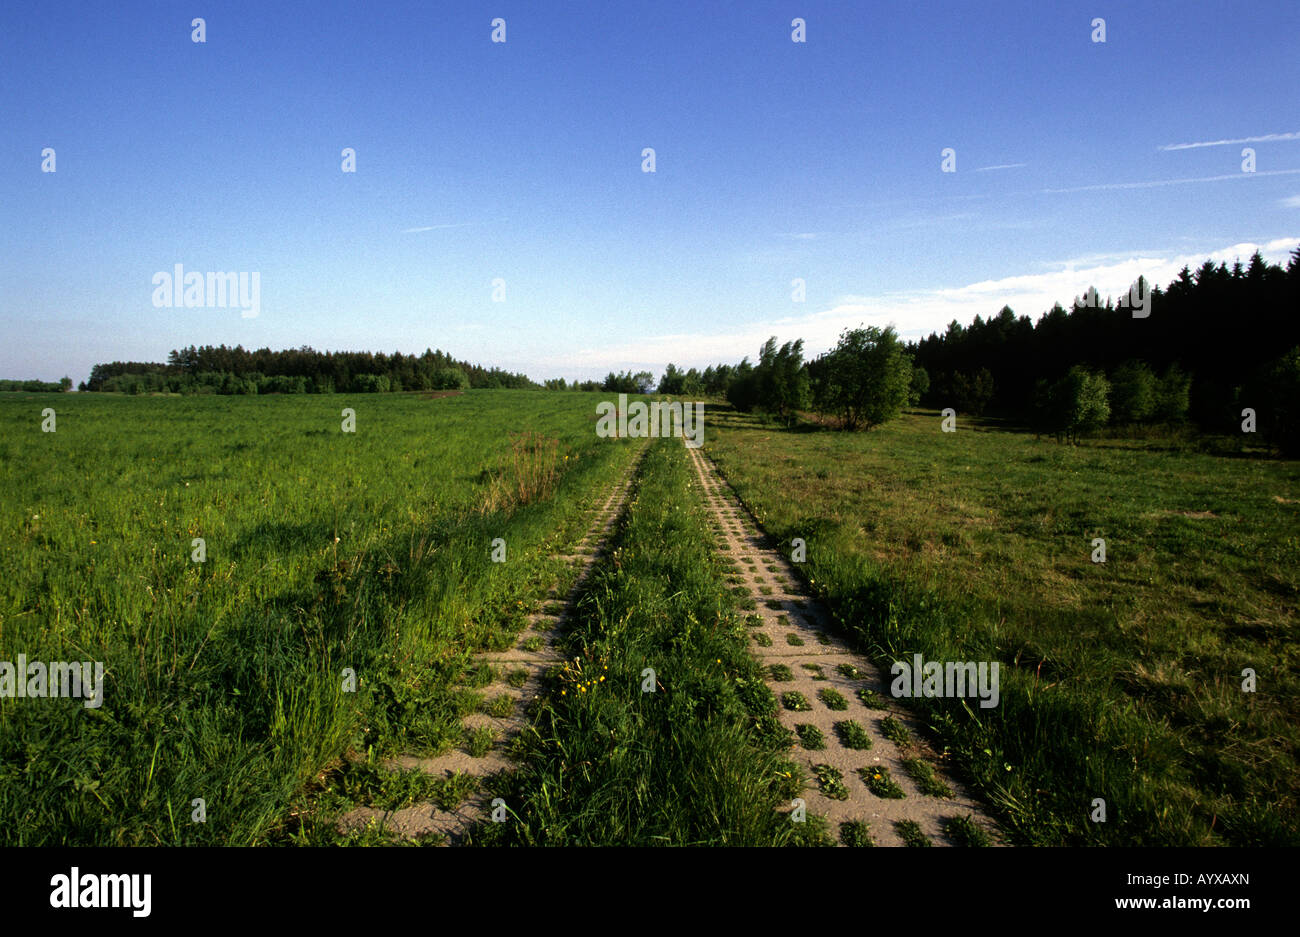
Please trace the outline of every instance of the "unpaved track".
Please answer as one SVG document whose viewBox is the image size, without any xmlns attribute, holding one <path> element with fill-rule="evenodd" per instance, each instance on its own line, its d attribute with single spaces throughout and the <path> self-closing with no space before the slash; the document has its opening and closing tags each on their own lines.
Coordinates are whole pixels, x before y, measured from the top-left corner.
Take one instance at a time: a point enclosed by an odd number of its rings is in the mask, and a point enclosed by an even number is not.
<svg viewBox="0 0 1300 937">
<path fill-rule="evenodd" d="M 495 678 L 481 690 L 485 700 L 507 695 L 515 701 L 511 715 L 501 718 L 474 712 L 462 720 L 467 732 L 485 725 L 495 730 L 496 742 L 485 756 L 475 757 L 462 747 L 432 758 L 401 756 L 389 763 L 389 768 L 416 769 L 439 777 L 459 772 L 483 778 L 513 766 L 505 751 L 526 722 L 530 705 L 538 698 L 546 669 L 563 661 L 557 646 L 578 594 L 607 547 L 610 534 L 622 512 L 630 486 L 645 453 L 644 447 L 632 457 L 622 480 L 612 487 L 603 503 L 588 509 L 592 524 L 572 554 L 558 556 L 582 569 L 567 595 L 561 597 L 553 586 L 546 601 L 564 601 L 559 612 L 541 611 L 530 616 L 528 625 L 516 638 L 512 649 L 478 654 L 477 660 L 492 665 Z M 488 796 L 481 791 L 452 811 L 443 811 L 430 802 L 391 811 L 370 807 L 357 807 L 340 818 L 339 829 L 347 833 L 377 822 L 401 837 L 412 838 L 441 834 L 447 844 L 454 844 L 490 810 Z M 518 688 L 505 681 L 507 672 L 525 669 L 528 677 Z M 542 639 L 541 648 L 527 651 L 520 645 L 536 635 Z"/>
<path fill-rule="evenodd" d="M 852 652 L 832 631 L 832 619 L 820 603 L 805 594 L 784 555 L 766 547 L 759 529 L 703 450 L 689 449 L 708 506 L 726 543 L 726 555 L 734 559 L 758 608 L 748 614 L 761 616 L 761 624 L 749 629 L 751 636 L 765 634 L 771 646 L 754 637 L 753 651 L 766 670 L 765 678 L 778 700 L 789 691 L 800 692 L 812 706 L 811 711 L 792 712 L 779 703 L 781 723 L 791 729 L 800 724 L 814 724 L 825 737 L 825 749 L 809 751 L 797 742 L 789 757 L 804 766 L 811 780 L 803 795 L 809 815 L 820 814 L 828 818 L 831 836 L 838 838 L 841 821 L 865 820 L 876 845 L 903 845 L 894 823 L 914 820 L 934 845 L 947 845 L 942 821 L 959 816 L 970 816 L 997 841 L 996 829 L 981 806 L 953 780 L 925 744 L 918 722 L 892 702 L 884 675 L 869 660 Z M 919 757 L 930 764 L 955 795 L 950 799 L 923 794 L 902 763 L 908 757 Z M 869 791 L 857 769 L 879 770 L 882 765 L 907 795 L 900 799 L 880 797 Z M 820 792 L 814 765 L 829 765 L 841 772 L 848 799 L 833 799 Z M 871 748 L 860 750 L 844 747 L 833 725 L 846 719 L 858 722 L 871 738 Z M 910 729 L 913 741 L 903 748 L 886 738 L 880 726 L 884 718 L 891 715 Z M 817 695 L 827 687 L 837 690 L 848 702 L 847 710 L 833 711 Z M 868 708 L 857 695 L 863 687 L 874 691 L 878 700 L 888 700 L 888 709 Z M 787 665 L 793 679 L 779 682 L 772 677 L 770 665 Z M 855 667 L 866 679 L 849 678 L 836 669 L 843 663 Z M 820 676 L 803 665 L 820 667 Z M 789 635 L 803 644 L 791 644 Z"/>
</svg>

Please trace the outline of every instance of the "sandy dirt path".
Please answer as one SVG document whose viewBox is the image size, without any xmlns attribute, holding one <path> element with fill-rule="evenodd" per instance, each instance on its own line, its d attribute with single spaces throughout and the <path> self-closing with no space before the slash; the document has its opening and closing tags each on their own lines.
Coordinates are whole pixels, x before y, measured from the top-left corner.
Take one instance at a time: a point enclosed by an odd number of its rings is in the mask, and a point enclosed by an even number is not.
<svg viewBox="0 0 1300 937">
<path fill-rule="evenodd" d="M 817 731 L 803 730 L 816 745 L 817 732 L 824 738 L 823 748 L 810 750 L 797 741 L 790 757 L 806 769 L 811 780 L 803 795 L 808 813 L 826 816 L 832 836 L 838 839 L 841 822 L 865 820 L 876 845 L 903 845 L 898 823 L 915 822 L 933 845 L 947 845 L 946 822 L 958 816 L 968 816 L 997 842 L 996 828 L 982 807 L 952 778 L 924 740 L 921 724 L 891 698 L 885 675 L 865 657 L 852 652 L 833 631 L 831 615 L 806 592 L 784 555 L 764 545 L 766 539 L 712 462 L 700 449 L 688 449 L 723 546 L 758 606 L 748 617 L 754 653 L 765 669 L 767 682 L 779 701 L 781 723 L 791 729 L 811 725 Z M 947 797 L 924 792 L 907 767 L 915 758 L 933 768 L 935 779 L 952 793 Z M 849 735 L 861 748 L 848 747 L 838 725 L 850 720 L 861 726 L 870 742 Z M 906 727 L 912 739 L 899 743 L 886 736 L 887 716 Z M 786 707 L 783 697 L 791 692 L 800 693 L 811 709 L 799 712 Z M 903 796 L 881 796 L 867 788 L 870 781 L 878 790 Z M 826 781 L 818 781 L 818 765 L 821 769 Z"/>
<path fill-rule="evenodd" d="M 485 701 L 505 695 L 515 701 L 510 715 L 501 718 L 475 712 L 462 720 L 467 732 L 485 726 L 493 729 L 497 739 L 488 753 L 476 758 L 464 746 L 432 758 L 401 756 L 388 763 L 388 768 L 413 769 L 441 777 L 461 772 L 483 779 L 513 766 L 506 753 L 512 740 L 527 722 L 530 705 L 540 696 L 542 681 L 547 669 L 563 661 L 558 645 L 575 600 L 600 557 L 604 554 L 616 522 L 622 512 L 631 485 L 645 452 L 644 448 L 632 458 L 621 481 L 611 488 L 603 501 L 588 509 L 591 524 L 572 554 L 557 556 L 581 570 L 572 587 L 562 596 L 552 587 L 547 603 L 563 602 L 558 610 L 535 612 L 511 649 L 478 654 L 476 660 L 490 664 L 495 672 L 492 681 L 482 689 Z M 480 785 L 480 791 L 453 810 L 443 810 L 428 801 L 393 811 L 364 806 L 355 808 L 339 819 L 339 830 L 347 832 L 378 823 L 405 839 L 441 834 L 444 843 L 453 845 L 492 808 Z M 528 674 L 520 687 L 505 680 L 508 673 L 521 670 Z M 529 649 L 522 646 L 532 638 L 541 638 L 540 646 Z"/>
</svg>

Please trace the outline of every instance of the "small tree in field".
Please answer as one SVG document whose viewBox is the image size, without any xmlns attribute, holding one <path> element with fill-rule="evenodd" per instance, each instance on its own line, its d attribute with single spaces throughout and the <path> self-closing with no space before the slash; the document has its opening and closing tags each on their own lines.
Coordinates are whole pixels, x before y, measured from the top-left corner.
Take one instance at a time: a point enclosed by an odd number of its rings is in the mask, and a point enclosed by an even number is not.
<svg viewBox="0 0 1300 937">
<path fill-rule="evenodd" d="M 1076 365 L 1051 387 L 1041 385 L 1037 402 L 1042 425 L 1059 437 L 1076 443 L 1079 435 L 1103 427 L 1110 418 L 1109 394 L 1111 386 L 1104 376 Z"/>
<path fill-rule="evenodd" d="M 1121 424 L 1144 423 L 1152 419 L 1156 412 L 1159 392 L 1159 383 L 1153 372 L 1143 361 L 1133 361 L 1120 366 L 1112 375 L 1112 406 L 1115 422 Z"/>
<path fill-rule="evenodd" d="M 912 361 L 903 349 L 892 326 L 882 329 L 873 326 L 843 331 L 835 349 L 818 359 L 815 371 L 817 407 L 820 411 L 839 415 L 846 429 L 871 428 L 897 416 L 908 402 L 913 378 Z"/>
<path fill-rule="evenodd" d="M 1082 392 L 1076 404 L 1073 427 L 1076 439 L 1080 432 L 1090 432 L 1104 427 L 1110 419 L 1110 408 L 1109 403 L 1110 385 L 1103 373 L 1086 372 L 1083 383 Z"/>
<path fill-rule="evenodd" d="M 787 342 L 778 350 L 773 336 L 762 348 L 760 354 L 760 363 L 756 371 L 759 398 L 758 406 L 775 415 L 788 424 L 795 423 L 797 410 L 807 405 L 809 381 L 802 354 L 803 341 Z"/>
</svg>

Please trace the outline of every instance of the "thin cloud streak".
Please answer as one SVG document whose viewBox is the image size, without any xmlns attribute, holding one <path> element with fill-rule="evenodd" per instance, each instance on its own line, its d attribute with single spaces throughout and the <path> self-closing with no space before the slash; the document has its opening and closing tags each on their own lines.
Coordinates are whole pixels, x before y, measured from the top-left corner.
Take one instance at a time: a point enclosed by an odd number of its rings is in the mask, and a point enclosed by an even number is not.
<svg viewBox="0 0 1300 937">
<path fill-rule="evenodd" d="M 1275 134 L 1269 134 L 1243 138 L 1173 144 L 1168 144 L 1160 147 L 1160 151 L 1169 151 L 1242 144 L 1247 143 L 1274 142 L 1294 140 L 1300 140 L 1300 131 Z"/>
<path fill-rule="evenodd" d="M 1039 190 L 1041 194 L 1064 194 L 1080 192 L 1151 188 L 1172 185 L 1211 182 L 1262 176 L 1290 175 L 1300 173 L 1300 168 L 1257 172 L 1243 172 L 1207 177 L 1201 177 L 1121 183 L 1109 183 L 1067 188 L 1050 188 Z"/>
<path fill-rule="evenodd" d="M 463 227 L 476 224 L 472 222 L 464 223 L 445 224 L 417 227 L 405 229 L 400 233 L 407 234 L 420 233 L 428 231 Z"/>
<path fill-rule="evenodd" d="M 1018 168 L 1022 168 L 1028 165 L 1027 163 L 1017 163 L 1015 164 L 1002 164 L 976 168 L 973 172 L 985 172 Z"/>
</svg>

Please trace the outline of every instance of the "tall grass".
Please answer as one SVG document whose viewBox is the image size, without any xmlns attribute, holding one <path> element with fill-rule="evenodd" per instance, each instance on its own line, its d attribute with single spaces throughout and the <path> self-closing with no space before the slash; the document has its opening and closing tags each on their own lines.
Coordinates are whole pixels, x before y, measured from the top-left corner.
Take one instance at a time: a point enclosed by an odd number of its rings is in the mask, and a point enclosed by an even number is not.
<svg viewBox="0 0 1300 937">
<path fill-rule="evenodd" d="M 492 391 L 433 400 L 403 395 L 241 398 L 105 398 L 92 395 L 6 395 L 0 399 L 0 500 L 0 660 L 103 660 L 107 684 L 103 708 L 87 709 L 77 700 L 0 699 L 0 835 L 11 844 L 247 844 L 280 837 L 301 794 L 347 752 L 438 752 L 461 740 L 461 717 L 474 703 L 461 678 L 474 651 L 508 643 L 564 564 L 550 557 L 582 536 L 584 505 L 616 478 L 631 450 L 594 436 L 594 396 Z M 512 457 L 511 433 L 537 432 L 569 454 L 544 472 L 548 486 L 486 512 L 481 503 L 493 473 Z M 57 433 L 40 433 L 40 411 L 47 405 L 58 411 Z M 357 433 L 341 433 L 341 408 L 357 410 Z M 490 562 L 491 541 L 507 540 L 508 562 Z M 195 537 L 206 539 L 206 563 L 190 559 Z M 356 672 L 355 692 L 346 691 L 344 667 Z M 206 803 L 206 822 L 192 819 L 200 797 Z"/>
<path fill-rule="evenodd" d="M 1058 844 L 1293 844 L 1300 841 L 1300 678 L 1294 634 L 1300 585 L 1300 464 L 1100 439 L 1073 448 L 960 417 L 958 433 L 940 433 L 938 413 L 912 413 L 869 434 L 781 430 L 716 408 L 710 415 L 710 455 L 786 553 L 794 536 L 807 540 L 806 576 L 858 644 L 884 664 L 920 653 L 927 660 L 1000 661 L 1002 699 L 992 710 L 959 700 L 913 700 L 1021 842 Z M 1107 541 L 1106 563 L 1092 563 L 1093 539 Z M 1243 692 L 1243 669 L 1258 674 L 1257 692 Z M 1096 797 L 1106 800 L 1107 821 L 1092 821 Z"/>
<path fill-rule="evenodd" d="M 502 457 L 500 466 L 492 476 L 482 504 L 485 511 L 496 511 L 519 505 L 525 505 L 550 496 L 561 472 L 560 441 L 530 430 L 511 434 L 510 451 Z M 567 452 L 562 461 L 568 461 Z"/>
<path fill-rule="evenodd" d="M 800 790 L 797 768 L 783 758 L 791 739 L 775 718 L 775 702 L 746 646 L 746 636 L 727 591 L 696 482 L 685 451 L 679 440 L 662 440 L 650 445 L 613 550 L 592 574 L 567 637 L 568 661 L 552 676 L 548 696 L 525 733 L 527 757 L 520 771 L 500 782 L 497 790 L 515 815 L 507 824 L 484 823 L 473 833 L 474 842 L 564 845 L 768 845 L 818 837 L 816 823 L 796 824 L 777 810 Z"/>
</svg>

